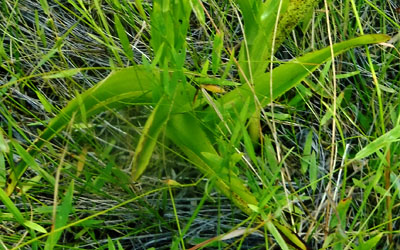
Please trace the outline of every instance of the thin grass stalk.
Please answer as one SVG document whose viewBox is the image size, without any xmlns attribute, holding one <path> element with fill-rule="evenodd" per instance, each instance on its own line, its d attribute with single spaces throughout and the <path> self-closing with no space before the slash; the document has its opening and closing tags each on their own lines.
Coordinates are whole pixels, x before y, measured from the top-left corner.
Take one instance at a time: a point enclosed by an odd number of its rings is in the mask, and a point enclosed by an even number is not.
<svg viewBox="0 0 400 250">
<path fill-rule="evenodd" d="M 330 14 L 328 5 L 327 0 L 324 0 L 324 4 L 326 20 L 326 24 L 327 28 L 329 44 L 331 56 L 331 63 L 333 87 L 332 110 L 333 112 L 332 117 L 332 129 L 331 146 L 330 165 L 329 169 L 330 173 L 330 177 L 326 190 L 328 197 L 332 198 L 333 196 L 331 191 L 333 174 L 335 171 L 335 164 L 337 155 L 336 134 L 336 122 L 337 100 L 337 92 L 336 71 L 335 56 L 334 54 L 330 20 Z M 330 204 L 337 202 L 331 199 L 328 199 L 328 203 L 326 208 L 325 227 L 325 238 L 329 237 L 328 236 L 329 228 L 329 223 L 331 219 L 332 208 L 331 205 L 333 206 L 337 204 Z"/>
</svg>

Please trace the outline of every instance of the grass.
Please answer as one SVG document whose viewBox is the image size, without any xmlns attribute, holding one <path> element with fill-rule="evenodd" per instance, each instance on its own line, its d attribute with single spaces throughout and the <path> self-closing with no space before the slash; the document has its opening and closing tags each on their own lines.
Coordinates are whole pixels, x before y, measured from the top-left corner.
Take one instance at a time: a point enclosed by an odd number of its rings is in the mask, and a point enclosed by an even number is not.
<svg viewBox="0 0 400 250">
<path fill-rule="evenodd" d="M 145 1 L 7 1 L 1 3 L 0 42 L 1 85 L 0 122 L 0 179 L 5 191 L 0 192 L 1 206 L 0 248 L 5 249 L 133 249 L 192 249 L 204 247 L 208 249 L 264 249 L 302 247 L 313 249 L 396 249 L 398 245 L 399 190 L 398 165 L 399 112 L 398 103 L 398 40 L 390 40 L 388 44 L 370 45 L 374 40 L 352 40 L 354 49 L 331 47 L 340 54 L 331 61 L 330 45 L 366 34 L 380 33 L 396 37 L 399 15 L 395 3 L 383 1 L 322 1 L 292 30 L 291 22 L 301 11 L 293 11 L 276 26 L 273 13 L 264 23 L 252 24 L 263 4 L 246 5 L 246 1 L 193 1 L 181 5 L 149 3 Z M 206 92 L 204 84 L 220 84 L 228 93 Z M 287 5 L 270 4 L 264 5 L 283 14 Z M 302 58 L 306 53 L 327 47 L 325 58 L 317 52 Z M 329 30 L 326 21 L 325 8 L 329 9 Z M 288 61 L 294 58 L 301 62 L 300 67 Z M 290 81 L 297 71 L 300 81 Z M 200 90 L 194 103 L 195 86 Z M 262 82 L 273 79 L 273 87 Z M 263 73 L 274 67 L 273 74 Z"/>
</svg>

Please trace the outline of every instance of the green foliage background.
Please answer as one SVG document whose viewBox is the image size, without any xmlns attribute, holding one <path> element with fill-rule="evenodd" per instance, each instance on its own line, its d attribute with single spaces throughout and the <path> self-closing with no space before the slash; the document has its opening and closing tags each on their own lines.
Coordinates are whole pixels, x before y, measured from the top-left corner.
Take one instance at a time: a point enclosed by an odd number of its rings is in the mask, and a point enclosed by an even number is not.
<svg viewBox="0 0 400 250">
<path fill-rule="evenodd" d="M 28 13 L 26 2 L 3 2 L 3 34 L 0 44 L 1 64 L 5 81 L 2 86 L 1 175 L 6 190 L 0 192 L 0 198 L 5 205 L 3 221 L 25 228 L 21 242 L 6 232 L 1 240 L 5 248 L 30 246 L 36 248 L 79 247 L 90 238 L 98 248 L 129 248 L 128 235 L 138 238 L 157 233 L 160 227 L 174 235 L 161 243 L 143 245 L 176 249 L 209 245 L 221 248 L 227 244 L 240 248 L 247 246 L 248 233 L 263 229 L 263 240 L 257 245 L 268 249 L 277 243 L 281 249 L 348 248 L 361 249 L 396 245 L 392 220 L 397 207 L 397 186 L 396 150 L 399 137 L 396 86 L 392 84 L 398 77 L 393 67 L 398 56 L 393 38 L 388 44 L 365 46 L 389 41 L 388 35 L 365 35 L 359 13 L 364 4 L 346 0 L 341 9 L 335 9 L 335 2 L 303 1 L 224 1 L 220 3 L 195 1 L 97 1 L 86 3 L 81 1 L 49 2 L 42 0 L 33 13 Z M 232 222 L 216 221 L 216 232 L 207 236 L 189 234 L 204 207 L 218 208 L 219 219 L 224 206 L 212 190 L 218 190 L 243 212 L 239 223 L 233 213 L 240 213 L 232 207 Z M 394 7 L 390 5 L 392 16 L 385 15 L 376 5 L 369 4 L 382 18 L 383 31 L 396 26 Z M 186 196 L 199 198 L 192 205 L 192 216 L 184 216 L 177 205 Z M 116 212 L 125 209 L 133 216 L 121 223 L 112 223 Z M 227 94 L 214 94 L 205 90 L 211 84 L 225 89 Z M 317 8 L 329 8 L 330 26 L 323 25 L 327 16 Z M 87 197 L 93 201 L 89 209 L 79 205 Z M 98 210 L 96 206 L 98 200 L 113 201 Z M 287 50 L 297 56 L 285 61 Z M 60 13 L 68 13 L 70 20 L 61 18 Z M 236 242 L 232 234 L 241 236 Z M 243 226 L 250 231 L 239 231 Z M 342 41 L 331 45 L 332 40 Z M 356 188 L 362 195 L 354 194 Z M 196 43 L 207 44 L 203 48 Z"/>
</svg>

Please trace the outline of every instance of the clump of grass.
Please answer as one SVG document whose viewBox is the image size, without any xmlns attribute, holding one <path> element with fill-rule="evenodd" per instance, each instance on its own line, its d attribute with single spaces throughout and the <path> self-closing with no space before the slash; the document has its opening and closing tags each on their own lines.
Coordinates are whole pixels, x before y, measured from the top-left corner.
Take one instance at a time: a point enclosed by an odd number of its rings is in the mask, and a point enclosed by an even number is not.
<svg viewBox="0 0 400 250">
<path fill-rule="evenodd" d="M 248 125 L 246 111 L 224 112 L 223 101 L 233 102 L 237 95 L 244 96 L 247 92 L 233 92 L 236 86 L 224 87 L 232 93 L 213 98 L 200 86 L 208 82 L 233 85 L 255 76 L 255 81 L 267 76 L 259 67 L 275 67 L 307 52 L 329 46 L 329 38 L 339 42 L 366 33 L 391 33 L 396 26 L 397 15 L 394 6 L 386 3 L 378 6 L 361 2 L 329 3 L 331 22 L 329 36 L 323 7 L 310 11 L 280 49 L 270 66 L 270 50 L 262 57 L 257 46 L 251 43 L 248 21 L 262 6 L 261 2 L 246 9 L 242 4 L 246 1 L 202 3 L 193 0 L 187 11 L 194 8 L 196 14 L 189 17 L 176 8 L 168 9 L 185 17 L 178 23 L 164 11 L 156 12 L 157 3 L 119 1 L 67 2 L 17 2 L 5 1 L 2 6 L 2 16 L 0 48 L 2 75 L 1 132 L 1 181 L 11 190 L 6 177 L 26 162 L 30 166 L 17 177 L 19 192 L 10 197 L 1 193 L 6 227 L 0 239 L 3 249 L 30 246 L 34 248 L 138 248 L 177 249 L 209 243 L 208 247 L 269 248 L 277 244 L 284 248 L 289 245 L 306 246 L 295 239 L 302 238 L 311 249 L 329 247 L 358 249 L 395 246 L 398 183 L 396 159 L 398 132 L 397 98 L 396 91 L 398 51 L 389 47 L 375 46 L 355 49 L 324 64 L 294 88 L 284 93 L 272 103 L 264 101 L 263 107 Z M 112 70 L 144 63 L 135 71 L 123 70 L 107 79 L 114 85 L 125 71 L 128 78 L 158 66 L 154 77 L 145 77 L 147 85 L 161 78 L 162 88 L 149 85 L 140 87 L 153 93 L 151 99 L 144 94 L 140 99 L 121 99 L 128 103 L 145 105 L 122 110 L 106 108 L 96 114 L 86 102 L 102 98 L 102 93 L 89 90 L 88 94 L 78 95 L 106 77 Z M 194 88 L 184 89 L 182 112 L 190 115 L 175 120 L 169 97 L 157 98 L 175 92 L 171 83 L 179 80 L 200 87 L 200 98 L 193 104 Z M 60 110 L 74 97 L 76 106 L 71 106 L 68 119 L 59 118 L 66 130 L 53 132 L 54 117 L 60 117 L 69 109 Z M 210 146 L 202 139 L 197 140 L 201 146 L 193 145 L 190 138 L 201 135 L 210 139 Z M 149 120 L 168 121 L 167 128 L 154 128 Z M 175 33 L 174 44 L 163 44 L 163 37 Z M 180 59 L 181 52 L 171 50 L 184 47 L 187 40 L 187 54 Z M 238 50 L 247 46 L 249 52 L 238 55 Z M 215 190 L 222 191 L 233 203 L 220 196 Z M 141 152 L 145 152 L 145 160 L 137 162 Z M 131 181 L 132 164 L 136 183 Z M 276 34 L 275 44 L 284 40 Z M 210 175 L 209 166 L 213 166 L 214 176 Z M 281 235 L 292 241 L 285 244 Z M 179 104 L 180 97 L 174 96 L 173 100 Z M 233 180 L 240 186 L 229 186 Z M 267 94 L 270 88 L 262 88 Z M 238 207 L 249 214 L 241 213 Z"/>
</svg>

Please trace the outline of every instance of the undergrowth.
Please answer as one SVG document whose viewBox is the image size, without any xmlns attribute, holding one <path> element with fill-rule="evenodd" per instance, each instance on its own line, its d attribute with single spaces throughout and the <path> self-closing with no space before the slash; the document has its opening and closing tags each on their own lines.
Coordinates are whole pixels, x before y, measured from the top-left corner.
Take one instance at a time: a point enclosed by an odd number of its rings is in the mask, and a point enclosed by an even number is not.
<svg viewBox="0 0 400 250">
<path fill-rule="evenodd" d="M 51 140 L 46 140 L 37 155 L 29 157 L 29 147 L 68 103 L 118 69 L 140 64 L 149 65 L 157 58 L 151 43 L 151 16 L 153 4 L 147 1 L 56 1 L 4 0 L 0 6 L 0 97 L 0 182 L 5 188 L 10 171 L 23 161 L 28 161 L 29 165 L 12 196 L 1 195 L 0 248 L 5 249 L 150 249 L 188 249 L 202 246 L 206 249 L 272 249 L 282 247 L 270 227 L 258 223 L 258 219 L 245 213 L 228 197 L 219 193 L 214 180 L 196 168 L 196 164 L 162 133 L 155 147 L 146 170 L 139 180 L 132 181 L 131 174 L 134 156 L 145 125 L 157 103 L 151 102 L 122 109 L 109 109 L 91 117 L 71 118 L 67 126 Z M 296 86 L 265 106 L 260 121 L 261 138 L 248 138 L 239 144 L 241 161 L 237 171 L 251 193 L 268 200 L 268 219 L 276 216 L 283 225 L 305 242 L 309 249 L 395 249 L 399 247 L 399 196 L 400 188 L 398 155 L 399 121 L 399 61 L 398 40 L 399 6 L 389 1 L 337 1 L 328 1 L 330 24 L 328 32 L 323 1 L 291 32 L 276 53 L 272 66 L 276 67 L 309 52 L 330 46 L 330 39 L 335 43 L 366 34 L 388 34 L 393 38 L 384 44 L 357 47 L 325 63 Z M 186 43 L 187 49 L 184 67 L 187 71 L 222 76 L 230 82 L 243 82 L 243 75 L 230 58 L 232 50 L 238 51 L 244 39 L 240 9 L 235 1 L 203 1 L 206 14 L 203 24 L 199 13 L 191 13 Z M 217 137 L 214 147 L 221 151 L 233 152 L 225 147 L 229 138 L 223 133 L 224 127 L 209 127 L 206 121 L 207 134 Z M 214 55 L 216 26 L 224 35 L 218 64 Z M 189 96 L 194 106 L 206 101 L 201 89 L 199 97 Z M 261 178 L 247 169 L 247 159 Z M 254 213 L 261 214 L 262 207 L 249 206 Z M 224 94 L 213 93 L 209 95 L 216 100 Z M 238 86 L 224 86 L 228 93 Z M 229 125 L 242 122 L 234 119 L 227 121 Z M 196 82 L 186 75 L 189 83 L 196 87 Z M 208 107 L 204 104 L 204 109 L 196 112 L 201 115 Z M 53 238 L 45 232 L 59 235 Z"/>
</svg>

